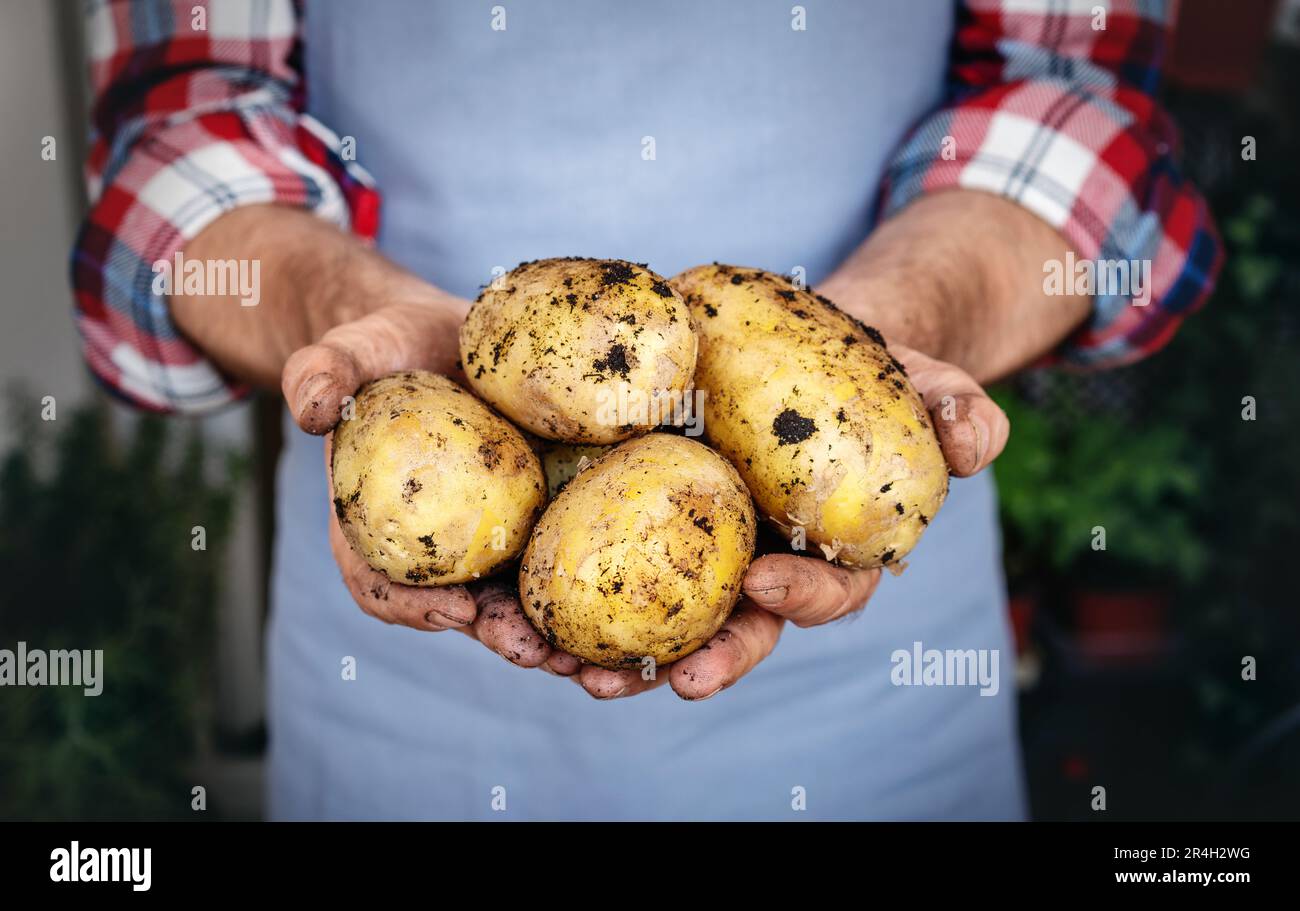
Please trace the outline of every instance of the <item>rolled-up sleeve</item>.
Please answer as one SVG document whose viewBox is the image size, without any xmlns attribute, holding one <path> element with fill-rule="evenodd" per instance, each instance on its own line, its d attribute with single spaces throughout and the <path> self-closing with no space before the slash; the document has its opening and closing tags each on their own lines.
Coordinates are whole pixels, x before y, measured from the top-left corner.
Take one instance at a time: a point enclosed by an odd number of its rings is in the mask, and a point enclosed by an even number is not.
<svg viewBox="0 0 1300 911">
<path fill-rule="evenodd" d="M 1060 231 L 1081 258 L 1095 263 L 1128 262 L 1150 269 L 1148 287 L 1097 288 L 1092 315 L 1053 355 L 1054 362 L 1095 370 L 1133 362 L 1165 345 L 1186 315 L 1201 306 L 1210 294 L 1222 262 L 1222 247 L 1204 199 L 1178 170 L 1179 139 L 1175 124 L 1154 99 L 1171 20 L 1168 3 L 1074 0 L 971 0 L 960 5 L 950 73 L 949 101 L 918 124 L 888 167 L 881 198 L 882 215 L 889 216 L 923 194 L 955 188 L 982 190 L 1017 202 Z"/>
<path fill-rule="evenodd" d="M 157 292 L 155 263 L 171 262 L 181 247 L 221 214 L 244 204 L 273 203 L 301 207 L 369 239 L 378 227 L 379 196 L 366 172 L 342 155 L 338 136 L 302 112 L 296 5 L 290 0 L 223 0 L 217 3 L 92 0 L 85 7 L 93 102 L 90 151 L 85 172 L 92 205 L 75 242 L 71 262 L 76 318 L 86 360 L 94 375 L 111 390 L 138 406 L 157 411 L 204 412 L 238 399 L 246 390 L 219 372 L 172 324 L 165 295 Z"/>
</svg>

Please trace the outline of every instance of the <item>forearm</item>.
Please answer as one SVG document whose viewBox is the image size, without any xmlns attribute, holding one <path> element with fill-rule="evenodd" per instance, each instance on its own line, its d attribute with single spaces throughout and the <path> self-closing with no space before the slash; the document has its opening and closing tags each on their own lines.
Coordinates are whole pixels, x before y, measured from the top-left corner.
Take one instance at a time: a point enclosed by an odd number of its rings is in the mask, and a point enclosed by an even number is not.
<svg viewBox="0 0 1300 911">
<path fill-rule="evenodd" d="M 881 330 L 887 341 L 894 339 L 966 370 L 979 382 L 988 382 L 1020 369 L 1052 349 L 1084 320 L 1090 309 L 1091 297 L 1068 295 L 1049 296 L 1043 292 L 1044 262 L 1064 260 L 1070 246 L 1051 226 L 1013 202 L 978 191 L 954 190 L 923 197 L 882 224 L 818 289 L 848 312 Z"/>
<path fill-rule="evenodd" d="M 456 333 L 465 303 L 411 274 L 336 227 L 304 211 L 272 205 L 245 206 L 219 217 L 181 250 L 186 261 L 232 260 L 258 264 L 259 287 L 256 306 L 244 306 L 238 297 L 228 294 L 186 294 L 178 277 L 169 300 L 173 318 L 180 330 L 229 375 L 258 385 L 279 386 L 284 363 L 296 350 L 317 342 L 332 329 L 394 304 L 430 309 L 430 362 L 455 361 Z"/>
</svg>

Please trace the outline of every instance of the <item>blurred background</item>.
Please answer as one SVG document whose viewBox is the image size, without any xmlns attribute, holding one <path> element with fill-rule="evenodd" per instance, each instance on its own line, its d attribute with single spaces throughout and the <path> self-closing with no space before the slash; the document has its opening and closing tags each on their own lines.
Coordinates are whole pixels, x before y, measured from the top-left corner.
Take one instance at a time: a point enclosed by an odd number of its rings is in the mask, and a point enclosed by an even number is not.
<svg viewBox="0 0 1300 911">
<path fill-rule="evenodd" d="M 1166 102 L 1183 128 L 1185 170 L 1208 196 L 1228 249 L 1225 270 L 1209 307 L 1190 319 L 1163 353 L 1133 367 L 1096 375 L 1030 371 L 994 390 L 1013 421 L 1012 440 L 997 465 L 1021 700 L 1021 726 L 1033 815 L 1041 819 L 1088 819 L 1091 787 L 1108 787 L 1108 819 L 1300 818 L 1300 601 L 1288 572 L 1300 549 L 1300 108 L 1300 0 L 1236 0 L 1229 16 L 1220 4 L 1183 2 L 1167 72 Z M 98 392 L 82 365 L 72 322 L 67 259 L 85 202 L 80 177 L 86 107 L 78 4 L 0 0 L 0 201 L 0 271 L 4 293 L 0 356 L 6 418 L 0 429 L 0 648 L 23 640 L 51 648 L 103 647 L 116 684 L 94 700 L 69 687 L 8 688 L 0 702 L 0 819 L 192 817 L 175 795 L 205 784 L 211 817 L 256 819 L 261 813 L 261 759 L 264 748 L 262 649 L 279 402 L 267 395 L 202 421 L 140 417 Z M 207 550 L 192 550 L 192 528 L 203 522 Z M 1095 526 L 1106 527 L 1108 551 L 1091 548 Z M 39 154 L 46 136 L 56 139 L 53 161 Z M 1247 658 L 1253 659 L 1256 679 L 1242 679 Z"/>
</svg>

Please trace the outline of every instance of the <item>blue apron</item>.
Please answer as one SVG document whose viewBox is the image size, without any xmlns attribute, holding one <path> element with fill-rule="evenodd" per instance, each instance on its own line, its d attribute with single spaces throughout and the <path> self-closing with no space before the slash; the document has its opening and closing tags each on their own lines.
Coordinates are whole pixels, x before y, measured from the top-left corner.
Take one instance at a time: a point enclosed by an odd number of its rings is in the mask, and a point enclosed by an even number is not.
<svg viewBox="0 0 1300 911">
<path fill-rule="evenodd" d="M 269 632 L 271 748 L 268 803 L 273 818 L 526 819 L 809 819 L 1020 818 L 1024 811 L 1015 719 L 1014 654 L 1005 617 L 995 496 L 989 475 L 958 482 L 900 578 L 886 577 L 865 612 L 847 621 L 805 630 L 788 625 L 772 656 L 735 687 L 699 704 L 680 701 L 667 686 L 635 698 L 598 703 L 569 681 L 513 666 L 467 637 L 390 627 L 365 616 L 352 602 L 329 555 L 322 443 L 290 427 L 280 468 L 272 617 Z M 357 155 L 386 193 L 380 248 L 391 258 L 453 292 L 472 297 L 497 267 L 559 254 L 642 260 L 664 275 L 713 259 L 786 271 L 802 266 L 816 283 L 866 236 L 881 171 L 906 129 L 939 100 L 953 18 L 948 0 L 900 3 L 806 2 L 805 29 L 796 30 L 790 2 L 505 2 L 504 30 L 491 5 L 411 0 L 361 4 L 316 1 L 305 12 L 306 65 L 311 113 L 356 142 Z M 924 649 L 997 649 L 1003 678 L 995 696 L 976 686 L 898 686 L 896 652 Z M 347 658 L 355 659 L 355 680 L 341 673 Z"/>
</svg>

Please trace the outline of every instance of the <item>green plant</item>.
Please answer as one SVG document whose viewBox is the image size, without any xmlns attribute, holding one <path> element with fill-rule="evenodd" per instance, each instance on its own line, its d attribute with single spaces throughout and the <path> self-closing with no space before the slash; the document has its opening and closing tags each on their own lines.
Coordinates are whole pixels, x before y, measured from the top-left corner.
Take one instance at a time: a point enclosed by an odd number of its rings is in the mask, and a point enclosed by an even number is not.
<svg viewBox="0 0 1300 911">
<path fill-rule="evenodd" d="M 1060 576 L 1096 567 L 1095 576 L 1128 582 L 1135 573 L 1148 577 L 1171 574 L 1190 584 L 1200 580 L 1208 565 L 1207 548 L 1192 526 L 1192 505 L 1203 486 L 1203 468 L 1186 433 L 1169 424 L 1137 429 L 1106 415 L 1085 416 L 1058 422 L 1008 389 L 994 389 L 994 397 L 1007 412 L 1013 429 L 1007 447 L 995 465 L 1011 576 L 1019 580 L 1043 568 Z M 1093 558 L 1094 527 L 1104 527 L 1108 559 L 1103 563 Z"/>
<path fill-rule="evenodd" d="M 6 581 L 0 599 L 1 647 L 12 649 L 19 640 L 36 649 L 103 649 L 103 692 L 88 698 L 79 686 L 7 687 L 0 693 L 0 818 L 168 817 L 189 812 L 189 786 L 182 775 L 205 719 L 205 695 L 209 689 L 212 620 L 232 506 L 231 485 L 243 465 L 227 457 L 227 479 L 217 484 L 207 479 L 204 448 L 194 428 L 181 440 L 171 441 L 173 425 L 157 417 L 141 417 L 120 443 L 114 440 L 104 408 L 88 406 L 48 423 L 33 418 L 32 396 L 12 396 L 22 443 L 4 457 L 0 470 L 0 571 Z M 193 526 L 205 527 L 206 551 L 191 548 Z"/>
</svg>

